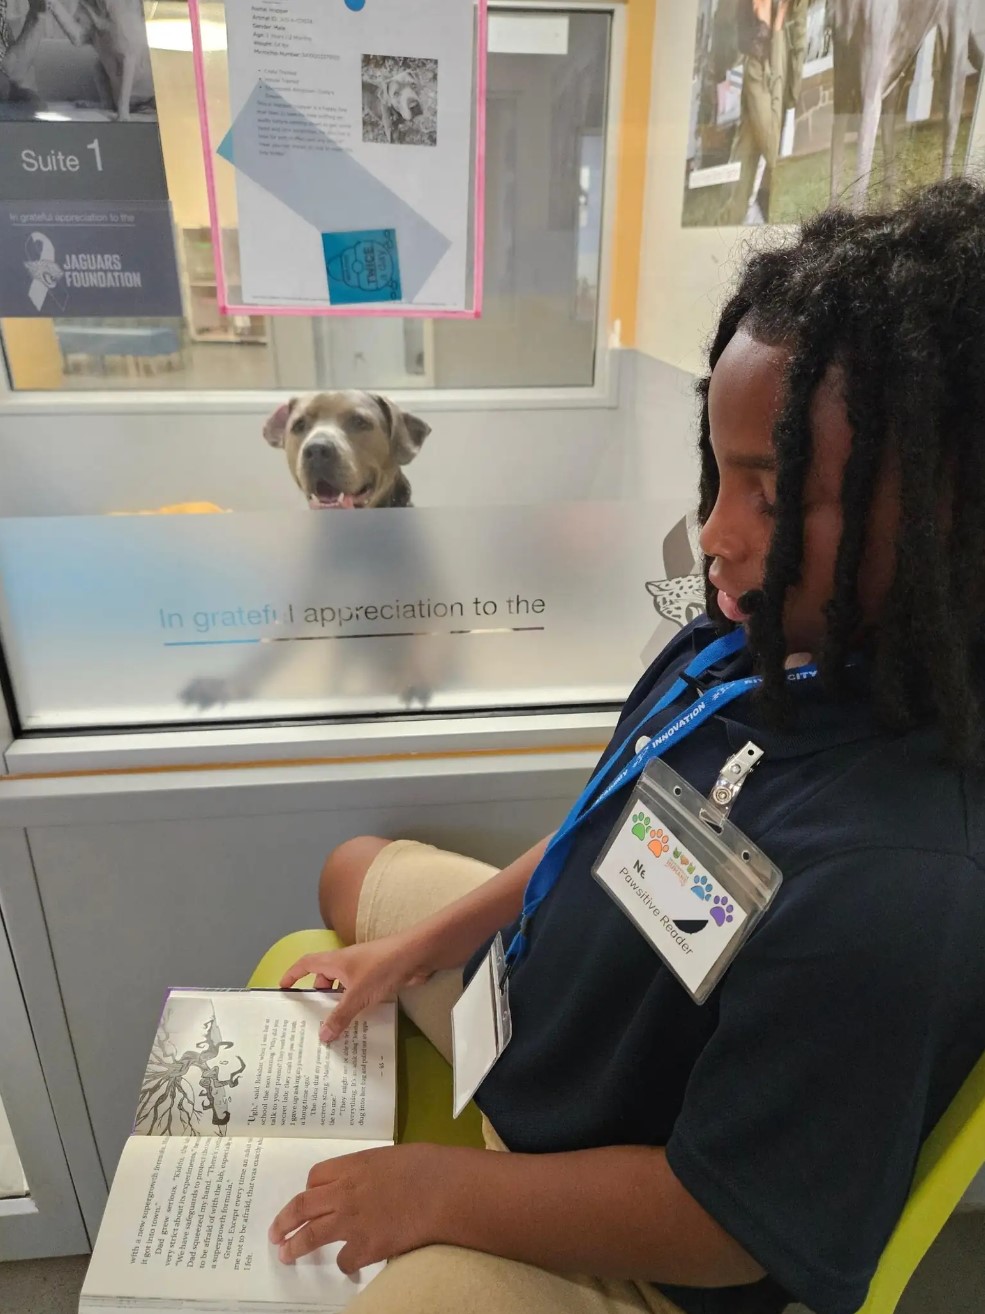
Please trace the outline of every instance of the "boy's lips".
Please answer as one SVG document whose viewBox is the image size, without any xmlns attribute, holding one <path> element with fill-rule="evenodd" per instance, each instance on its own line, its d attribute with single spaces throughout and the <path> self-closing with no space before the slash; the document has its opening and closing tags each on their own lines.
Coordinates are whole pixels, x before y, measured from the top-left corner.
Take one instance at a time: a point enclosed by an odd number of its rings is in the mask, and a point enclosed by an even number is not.
<svg viewBox="0 0 985 1314">
<path fill-rule="evenodd" d="M 748 613 L 740 606 L 739 597 L 719 587 L 717 594 L 717 603 L 720 610 L 726 619 L 733 623 L 740 624 L 748 621 Z"/>
</svg>

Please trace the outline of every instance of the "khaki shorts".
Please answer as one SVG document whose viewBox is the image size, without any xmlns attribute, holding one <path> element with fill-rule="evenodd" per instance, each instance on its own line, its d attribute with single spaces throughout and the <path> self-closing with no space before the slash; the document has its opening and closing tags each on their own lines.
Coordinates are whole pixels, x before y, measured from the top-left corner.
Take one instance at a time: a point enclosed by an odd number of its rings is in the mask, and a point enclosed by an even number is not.
<svg viewBox="0 0 985 1314">
<path fill-rule="evenodd" d="M 515 1261 L 450 1246 L 433 1245 L 396 1258 L 350 1306 L 354 1314 L 526 1314 L 680 1314 L 678 1308 L 647 1283 L 560 1275 Z M 479 862 L 412 841 L 397 841 L 387 846 L 370 867 L 364 881 L 357 912 L 356 937 L 359 943 L 399 932 L 445 907 L 495 874 L 495 869 Z M 400 994 L 400 1005 L 450 1062 L 451 1053 L 450 1011 L 462 990 L 462 971 L 446 971 Z M 506 1149 L 487 1122 L 483 1124 L 488 1148 Z"/>
</svg>

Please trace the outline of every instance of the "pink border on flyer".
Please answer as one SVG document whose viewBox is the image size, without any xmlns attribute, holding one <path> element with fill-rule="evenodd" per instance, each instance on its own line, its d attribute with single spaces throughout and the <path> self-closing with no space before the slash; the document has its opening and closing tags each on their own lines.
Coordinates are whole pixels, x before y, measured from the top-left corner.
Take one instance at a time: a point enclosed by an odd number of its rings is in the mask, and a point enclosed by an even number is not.
<svg viewBox="0 0 985 1314">
<path fill-rule="evenodd" d="M 474 319 L 481 315 L 483 300 L 485 200 L 487 54 L 488 50 L 488 0 L 475 0 L 477 15 L 476 40 L 476 130 L 474 206 L 473 302 L 472 309 L 456 310 L 419 309 L 411 307 L 380 308 L 324 307 L 288 307 L 230 304 L 228 295 L 218 207 L 213 145 L 208 112 L 203 45 L 201 35 L 200 0 L 188 0 L 200 131 L 203 148 L 207 193 L 216 276 L 218 309 L 222 315 L 328 317 L 366 317 Z"/>
</svg>

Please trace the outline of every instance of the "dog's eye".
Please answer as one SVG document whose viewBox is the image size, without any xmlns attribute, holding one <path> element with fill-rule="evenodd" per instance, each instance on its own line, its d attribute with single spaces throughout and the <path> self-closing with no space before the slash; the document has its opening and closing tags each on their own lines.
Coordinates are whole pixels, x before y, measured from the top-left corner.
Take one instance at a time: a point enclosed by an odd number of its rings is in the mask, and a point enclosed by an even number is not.
<svg viewBox="0 0 985 1314">
<path fill-rule="evenodd" d="M 296 435 L 302 434 L 308 426 L 308 418 L 302 415 L 298 417 L 292 422 L 290 427 L 292 432 Z"/>
<path fill-rule="evenodd" d="M 355 413 L 349 418 L 349 427 L 355 430 L 368 430 L 373 427 L 373 423 L 366 415 Z"/>
</svg>

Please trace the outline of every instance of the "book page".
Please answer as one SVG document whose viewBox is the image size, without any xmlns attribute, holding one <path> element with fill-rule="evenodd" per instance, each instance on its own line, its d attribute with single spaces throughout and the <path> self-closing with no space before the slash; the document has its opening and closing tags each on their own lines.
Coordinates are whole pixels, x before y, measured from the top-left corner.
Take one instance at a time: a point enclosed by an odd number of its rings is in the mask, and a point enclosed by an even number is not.
<svg viewBox="0 0 985 1314">
<path fill-rule="evenodd" d="M 396 1080 L 395 1046 L 396 1004 L 381 1003 L 361 1016 L 329 1047 L 319 1040 L 319 1025 L 339 1000 L 329 992 L 283 991 L 216 991 L 172 990 L 168 996 L 140 1091 L 134 1133 L 155 1136 L 238 1136 L 342 1137 L 378 1140 L 393 1138 Z"/>
<path fill-rule="evenodd" d="M 352 1279 L 342 1274 L 335 1261 L 341 1244 L 329 1245 L 289 1266 L 280 1263 L 276 1248 L 267 1239 L 267 1227 L 293 1196 L 305 1188 L 308 1171 L 320 1160 L 375 1147 L 380 1143 L 247 1138 L 130 1138 L 121 1157 L 81 1295 L 80 1312 L 117 1300 L 175 1303 L 185 1301 L 229 1311 L 237 1301 L 270 1302 L 288 1309 L 342 1310 L 383 1266 L 371 1266 Z"/>
</svg>

